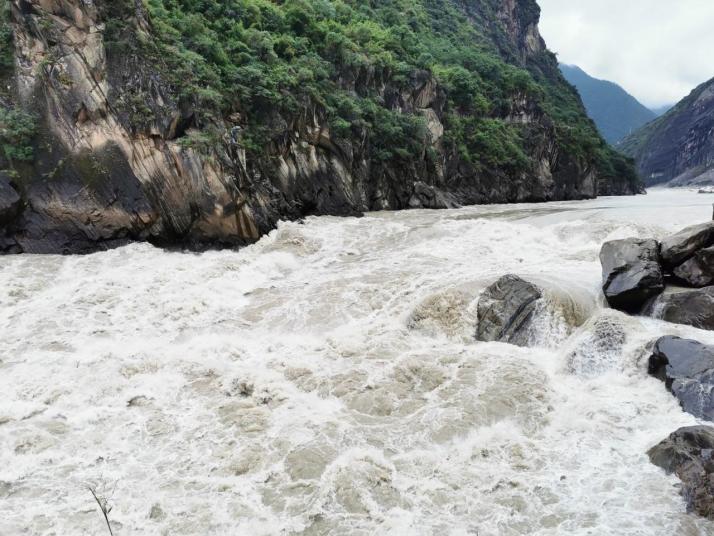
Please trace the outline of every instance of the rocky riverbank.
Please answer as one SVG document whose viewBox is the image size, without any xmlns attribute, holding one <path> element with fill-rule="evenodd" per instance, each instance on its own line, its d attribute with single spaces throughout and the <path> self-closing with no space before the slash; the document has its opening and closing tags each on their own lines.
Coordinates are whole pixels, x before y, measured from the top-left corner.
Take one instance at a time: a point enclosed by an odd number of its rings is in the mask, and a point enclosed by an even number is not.
<svg viewBox="0 0 714 536">
<path fill-rule="evenodd" d="M 640 314 L 705 330 L 714 330 L 714 221 L 687 228 L 658 242 L 654 240 L 628 239 L 609 242 L 603 245 L 600 256 L 603 269 L 603 293 L 611 307 L 630 313 Z M 661 380 L 669 391 L 678 399 L 683 410 L 704 421 L 714 421 L 714 347 L 694 340 L 671 336 L 664 336 L 652 342 L 645 351 L 649 374 Z M 683 482 L 682 493 L 690 510 L 714 520 L 714 427 L 700 426 L 679 429 L 648 452 L 652 462 L 680 478 Z"/>
<path fill-rule="evenodd" d="M 628 314 L 651 316 L 668 322 L 714 331 L 714 265 L 711 261 L 714 248 L 714 221 L 687 228 L 662 240 L 632 238 L 607 242 L 601 247 L 600 258 L 603 270 L 603 295 L 610 306 Z M 560 343 L 572 349 L 567 361 L 570 368 L 583 374 L 592 373 L 592 367 L 602 366 L 592 359 L 593 348 L 597 348 L 599 356 L 621 353 L 627 337 L 621 320 L 601 315 L 588 319 L 587 315 L 571 314 L 575 309 L 567 299 L 559 299 L 545 288 L 511 273 L 500 278 L 480 294 L 477 306 L 477 327 L 474 339 L 485 342 L 495 341 L 531 348 L 543 343 L 537 337 L 544 324 L 557 317 L 562 323 Z M 714 347 L 695 340 L 668 335 L 654 340 L 641 349 L 643 370 L 662 381 L 665 387 L 679 402 L 684 411 L 703 421 L 714 421 Z M 714 520 L 714 427 L 701 426 L 680 429 L 648 452 L 652 462 L 680 478 L 683 482 L 682 493 L 690 509 L 700 515 Z M 571 338 L 577 329 L 584 325 L 587 336 L 587 350 Z"/>
</svg>

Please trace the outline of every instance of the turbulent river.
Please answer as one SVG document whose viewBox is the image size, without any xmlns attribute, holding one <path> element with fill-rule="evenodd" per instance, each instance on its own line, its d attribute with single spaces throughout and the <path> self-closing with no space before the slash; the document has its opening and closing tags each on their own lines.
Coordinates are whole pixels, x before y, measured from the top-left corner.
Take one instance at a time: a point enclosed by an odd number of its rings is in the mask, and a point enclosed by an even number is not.
<svg viewBox="0 0 714 536">
<path fill-rule="evenodd" d="M 675 479 L 649 463 L 645 451 L 680 426 L 695 424 L 658 380 L 648 377 L 641 348 L 658 335 L 676 334 L 714 343 L 714 335 L 649 319 L 628 317 L 602 308 L 598 254 L 602 241 L 630 236 L 659 237 L 687 225 L 711 219 L 714 196 L 662 190 L 634 198 L 604 198 L 594 201 L 370 214 L 363 218 L 309 218 L 301 223 L 286 223 L 256 244 L 241 250 L 188 254 L 166 252 L 143 243 L 85 257 L 15 256 L 0 258 L 0 534 L 109 534 L 89 487 L 108 501 L 114 534 L 220 535 L 668 535 L 714 535 L 714 524 L 686 513 Z M 476 302 L 481 291 L 505 273 L 515 273 L 544 287 L 548 293 L 531 332 L 531 348 L 474 342 Z"/>
</svg>

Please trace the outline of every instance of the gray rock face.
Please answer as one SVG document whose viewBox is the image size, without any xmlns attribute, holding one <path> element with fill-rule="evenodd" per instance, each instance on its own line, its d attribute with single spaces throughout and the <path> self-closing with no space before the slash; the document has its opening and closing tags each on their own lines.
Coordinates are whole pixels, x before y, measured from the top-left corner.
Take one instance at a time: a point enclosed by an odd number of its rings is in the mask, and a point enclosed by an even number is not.
<svg viewBox="0 0 714 536">
<path fill-rule="evenodd" d="M 478 319 L 477 334 L 477 340 L 487 342 L 499 341 L 522 346 L 527 346 L 527 328 L 535 310 L 537 300 L 543 296 L 539 288 L 515 275 L 506 275 L 484 291 L 479 300 L 477 314 Z"/>
<path fill-rule="evenodd" d="M 632 238 L 623 240 L 618 240 L 605 243 L 601 250 L 600 256 L 603 272 L 603 291 L 609 304 L 614 308 L 628 312 L 638 312 L 647 301 L 664 290 L 664 282 L 662 270 L 659 261 L 659 244 L 654 240 L 643 240 Z"/>
<path fill-rule="evenodd" d="M 688 260 L 674 269 L 674 275 L 681 280 L 694 287 L 700 288 L 714 284 L 714 247 L 709 247 L 698 251 Z"/>
<path fill-rule="evenodd" d="M 16 217 L 19 213 L 22 202 L 20 196 L 16 190 L 11 186 L 9 178 L 6 174 L 0 172 L 0 225 L 8 223 Z"/>
<path fill-rule="evenodd" d="M 698 184 L 698 178 L 711 172 L 714 161 L 714 138 L 711 134 L 714 123 L 714 79 L 702 84 L 676 106 L 659 119 L 646 125 L 626 138 L 618 145 L 618 149 L 635 159 L 641 175 L 648 186 L 668 182 L 679 185 Z"/>
<path fill-rule="evenodd" d="M 423 182 L 418 182 L 414 184 L 413 192 L 409 200 L 409 208 L 418 209 L 418 208 L 439 209 L 458 208 L 459 204 L 454 199 L 453 195 L 445 193 Z"/>
<path fill-rule="evenodd" d="M 684 410 L 701 419 L 714 420 L 714 400 L 712 396 L 714 389 L 714 347 L 705 345 L 693 340 L 682 339 L 677 337 L 667 336 L 657 340 L 654 344 L 648 367 L 649 373 L 663 381 L 671 392 L 680 402 Z"/>
<path fill-rule="evenodd" d="M 672 270 L 693 256 L 699 250 L 714 245 L 714 221 L 689 227 L 674 235 L 668 237 L 663 240 L 661 244 L 661 258 L 665 268 Z"/>
<path fill-rule="evenodd" d="M 703 289 L 685 290 L 671 286 L 662 294 L 648 304 L 645 309 L 645 314 L 652 317 L 675 323 L 688 325 L 707 330 L 714 330 L 714 285 Z"/>
<path fill-rule="evenodd" d="M 648 451 L 648 455 L 652 463 L 662 468 L 668 473 L 675 473 L 683 483 L 682 492 L 689 510 L 709 519 L 714 519 L 714 462 L 711 457 L 714 450 L 714 428 L 702 426 L 694 426 L 680 429 L 673 433 L 666 439 Z"/>
</svg>

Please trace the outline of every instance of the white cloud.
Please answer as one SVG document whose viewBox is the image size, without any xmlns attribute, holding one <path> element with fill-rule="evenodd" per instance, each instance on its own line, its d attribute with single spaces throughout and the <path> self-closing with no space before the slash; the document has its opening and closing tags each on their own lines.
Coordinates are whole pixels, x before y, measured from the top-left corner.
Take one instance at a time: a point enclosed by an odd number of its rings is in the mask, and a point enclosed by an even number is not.
<svg viewBox="0 0 714 536">
<path fill-rule="evenodd" d="M 618 83 L 646 105 L 653 107 L 677 102 L 699 84 L 714 77 L 714 0 L 537 0 L 542 9 L 541 31 L 550 49 L 557 53 L 561 62 L 577 65 L 593 76 Z"/>
</svg>

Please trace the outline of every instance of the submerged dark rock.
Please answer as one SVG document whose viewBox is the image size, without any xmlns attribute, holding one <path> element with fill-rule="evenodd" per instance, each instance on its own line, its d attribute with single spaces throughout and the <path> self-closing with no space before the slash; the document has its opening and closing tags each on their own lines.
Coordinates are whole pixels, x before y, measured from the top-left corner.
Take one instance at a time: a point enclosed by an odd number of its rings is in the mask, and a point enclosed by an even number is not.
<svg viewBox="0 0 714 536">
<path fill-rule="evenodd" d="M 617 366 L 622 357 L 624 345 L 627 341 L 627 329 L 622 314 L 611 310 L 604 310 L 600 316 L 594 317 L 583 327 L 577 344 L 567 357 L 568 371 L 582 377 L 593 377 Z"/>
<path fill-rule="evenodd" d="M 705 345 L 693 340 L 682 339 L 678 337 L 668 336 L 659 339 L 654 343 L 648 366 L 648 372 L 654 376 L 665 382 L 666 386 L 679 401 L 684 410 L 701 419 L 714 420 L 714 347 Z"/>
<path fill-rule="evenodd" d="M 603 272 L 603 291 L 608 302 L 613 308 L 632 313 L 638 312 L 647 301 L 664 290 L 664 280 L 662 271 L 659 261 L 659 244 L 654 240 L 644 240 L 631 238 L 608 242 L 603 245 L 600 255 Z"/>
<path fill-rule="evenodd" d="M 714 247 L 709 247 L 698 251 L 688 260 L 674 269 L 674 275 L 684 282 L 694 287 L 704 287 L 714 284 Z"/>
<path fill-rule="evenodd" d="M 664 267 L 669 270 L 673 270 L 678 266 L 693 256 L 699 250 L 714 245 L 714 221 L 705 223 L 689 227 L 675 234 L 664 239 L 661 244 L 661 257 Z"/>
<path fill-rule="evenodd" d="M 478 301 L 478 312 L 477 340 L 487 342 L 497 341 L 526 346 L 528 342 L 527 329 L 536 307 L 536 303 L 542 296 L 542 292 L 539 288 L 515 275 L 506 275 L 485 290 Z"/>
<path fill-rule="evenodd" d="M 668 287 L 666 291 L 649 303 L 645 309 L 645 314 L 657 318 L 674 323 L 688 325 L 707 330 L 714 330 L 714 285 L 706 288 L 689 290 L 678 287 Z"/>
<path fill-rule="evenodd" d="M 714 462 L 711 457 L 714 452 L 714 428 L 702 426 L 695 426 L 678 429 L 666 439 L 648 451 L 648 455 L 652 463 L 662 468 L 668 473 L 675 473 L 683 483 L 682 494 L 689 510 L 709 519 L 714 519 Z"/>
</svg>

